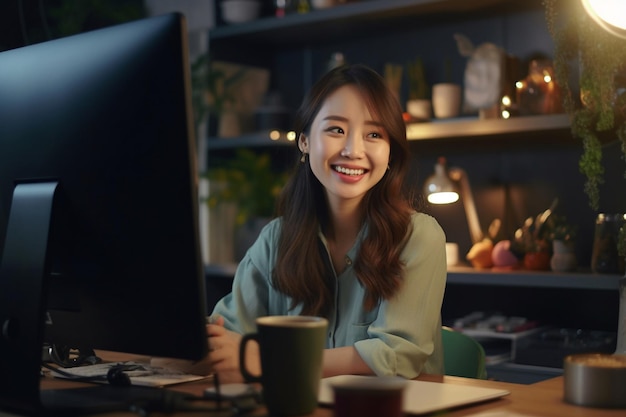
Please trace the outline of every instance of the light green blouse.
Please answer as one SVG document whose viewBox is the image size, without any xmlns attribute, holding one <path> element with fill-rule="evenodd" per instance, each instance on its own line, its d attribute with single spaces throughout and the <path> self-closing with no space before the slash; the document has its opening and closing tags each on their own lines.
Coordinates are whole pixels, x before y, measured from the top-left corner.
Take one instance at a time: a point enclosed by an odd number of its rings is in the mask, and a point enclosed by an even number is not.
<svg viewBox="0 0 626 417">
<path fill-rule="evenodd" d="M 364 290 L 360 284 L 351 265 L 357 256 L 360 244 L 367 232 L 367 227 L 363 228 L 356 242 L 347 255 L 347 267 L 335 280 L 335 296 L 334 305 L 328 318 L 329 326 L 326 348 L 354 346 L 362 358 L 377 375 L 397 375 L 412 379 L 421 373 L 443 374 L 443 355 L 441 339 L 441 311 L 446 279 L 445 234 L 435 219 L 423 213 L 414 213 L 412 217 L 413 231 L 402 252 L 401 258 L 405 265 L 405 277 L 401 288 L 392 299 L 382 301 L 370 312 L 363 308 Z M 267 315 L 299 315 L 300 308 L 290 310 L 291 299 L 271 286 L 271 273 L 274 267 L 281 222 L 276 218 L 264 228 L 237 268 L 231 292 L 216 304 L 212 315 L 223 315 L 226 328 L 243 334 L 255 332 L 255 318 Z M 324 237 L 320 234 L 321 241 L 326 245 Z"/>
</svg>

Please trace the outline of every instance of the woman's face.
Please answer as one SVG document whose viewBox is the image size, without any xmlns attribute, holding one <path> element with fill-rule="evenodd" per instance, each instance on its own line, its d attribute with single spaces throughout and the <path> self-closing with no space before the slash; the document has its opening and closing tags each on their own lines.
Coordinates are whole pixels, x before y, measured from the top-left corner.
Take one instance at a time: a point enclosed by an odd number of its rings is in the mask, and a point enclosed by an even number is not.
<svg viewBox="0 0 626 417">
<path fill-rule="evenodd" d="M 361 94 L 355 86 L 347 85 L 338 89 L 327 97 L 312 123 L 309 136 L 302 135 L 300 139 L 300 149 L 308 154 L 312 171 L 325 188 L 331 206 L 348 201 L 359 203 L 367 192 L 380 181 L 385 174 L 388 167 L 390 154 L 390 140 L 380 120 L 375 119 L 370 113 Z"/>
</svg>

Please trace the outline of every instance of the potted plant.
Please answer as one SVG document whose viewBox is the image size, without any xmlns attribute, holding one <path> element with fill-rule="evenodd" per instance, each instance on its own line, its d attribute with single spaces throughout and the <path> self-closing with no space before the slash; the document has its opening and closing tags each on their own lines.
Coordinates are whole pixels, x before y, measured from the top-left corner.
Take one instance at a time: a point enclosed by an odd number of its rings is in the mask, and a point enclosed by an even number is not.
<svg viewBox="0 0 626 417">
<path fill-rule="evenodd" d="M 553 214 L 548 220 L 548 236 L 552 244 L 552 256 L 550 262 L 551 270 L 559 272 L 564 272 L 576 270 L 578 264 L 574 249 L 575 241 L 578 229 L 577 225 L 573 225 L 567 222 L 565 216 L 558 216 Z"/>
<path fill-rule="evenodd" d="M 213 166 L 204 176 L 210 181 L 211 190 L 206 201 L 210 210 L 222 205 L 233 205 L 235 212 L 233 229 L 235 234 L 235 254 L 236 260 L 240 260 L 244 253 L 257 237 L 260 230 L 274 215 L 276 199 L 287 179 L 287 174 L 283 172 L 278 172 L 272 165 L 269 153 L 257 153 L 245 148 L 238 148 L 234 157 L 215 162 Z"/>
<path fill-rule="evenodd" d="M 425 121 L 430 120 L 432 115 L 431 108 L 431 104 L 429 86 L 426 77 L 424 65 L 422 59 L 419 57 L 407 64 L 407 70 L 409 90 L 408 99 L 406 105 L 406 109 L 410 116 L 420 121 Z"/>
<path fill-rule="evenodd" d="M 459 116 L 461 105 L 461 86 L 452 82 L 452 66 L 450 58 L 448 57 L 444 60 L 443 69 L 443 81 L 433 85 L 432 94 L 432 104 L 435 117 L 440 118 L 450 118 Z"/>
<path fill-rule="evenodd" d="M 209 137 L 215 137 L 219 135 L 218 122 L 223 114 L 224 115 L 235 102 L 236 98 L 233 89 L 244 77 L 247 71 L 243 68 L 240 68 L 231 74 L 211 61 L 209 54 L 201 54 L 191 65 L 192 102 L 196 129 L 202 122 L 207 121 L 208 125 L 207 133 Z"/>
<path fill-rule="evenodd" d="M 580 2 L 556 0 L 544 0 L 547 24 L 555 44 L 554 55 L 555 76 L 562 90 L 564 110 L 570 115 L 573 136 L 580 139 L 583 145 L 583 152 L 579 162 L 580 171 L 586 176 L 585 191 L 589 198 L 589 203 L 592 209 L 597 210 L 599 206 L 599 187 L 604 181 L 604 168 L 602 162 L 602 149 L 601 138 L 607 136 L 618 139 L 626 145 L 626 94 L 622 91 L 626 85 L 624 68 L 626 57 L 625 41 L 606 31 L 594 22 L 587 14 Z M 622 149 L 626 154 L 626 147 L 622 144 Z"/>
</svg>

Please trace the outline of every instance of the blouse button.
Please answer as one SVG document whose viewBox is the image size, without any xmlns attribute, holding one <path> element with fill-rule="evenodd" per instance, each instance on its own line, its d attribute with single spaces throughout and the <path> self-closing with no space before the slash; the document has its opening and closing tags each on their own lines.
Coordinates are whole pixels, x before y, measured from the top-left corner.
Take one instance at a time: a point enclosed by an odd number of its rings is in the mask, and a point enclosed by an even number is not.
<svg viewBox="0 0 626 417">
<path fill-rule="evenodd" d="M 345 258 L 345 262 L 347 265 L 351 265 L 352 264 L 352 260 L 347 256 Z"/>
</svg>

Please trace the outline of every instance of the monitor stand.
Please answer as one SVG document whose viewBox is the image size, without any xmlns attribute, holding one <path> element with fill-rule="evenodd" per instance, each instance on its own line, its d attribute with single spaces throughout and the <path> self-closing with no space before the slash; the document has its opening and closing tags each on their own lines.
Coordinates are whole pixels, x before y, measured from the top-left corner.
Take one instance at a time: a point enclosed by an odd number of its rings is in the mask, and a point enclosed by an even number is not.
<svg viewBox="0 0 626 417">
<path fill-rule="evenodd" d="M 58 196 L 60 187 L 57 181 L 23 183 L 16 185 L 13 195 L 0 271 L 0 409 L 30 415 L 66 415 L 145 408 L 162 411 L 174 407 L 187 395 L 159 388 L 133 386 L 125 387 L 102 385 L 56 390 L 40 390 L 42 352 L 47 300 L 47 279 L 50 274 L 48 244 L 54 232 L 53 209 L 59 210 Z"/>
<path fill-rule="evenodd" d="M 35 411 L 40 406 L 40 377 L 46 300 L 47 252 L 51 226 L 53 203 L 58 187 L 58 182 L 34 182 L 19 184 L 15 186 L 11 205 L 0 272 L 0 406 L 5 406 L 21 411 Z"/>
</svg>

